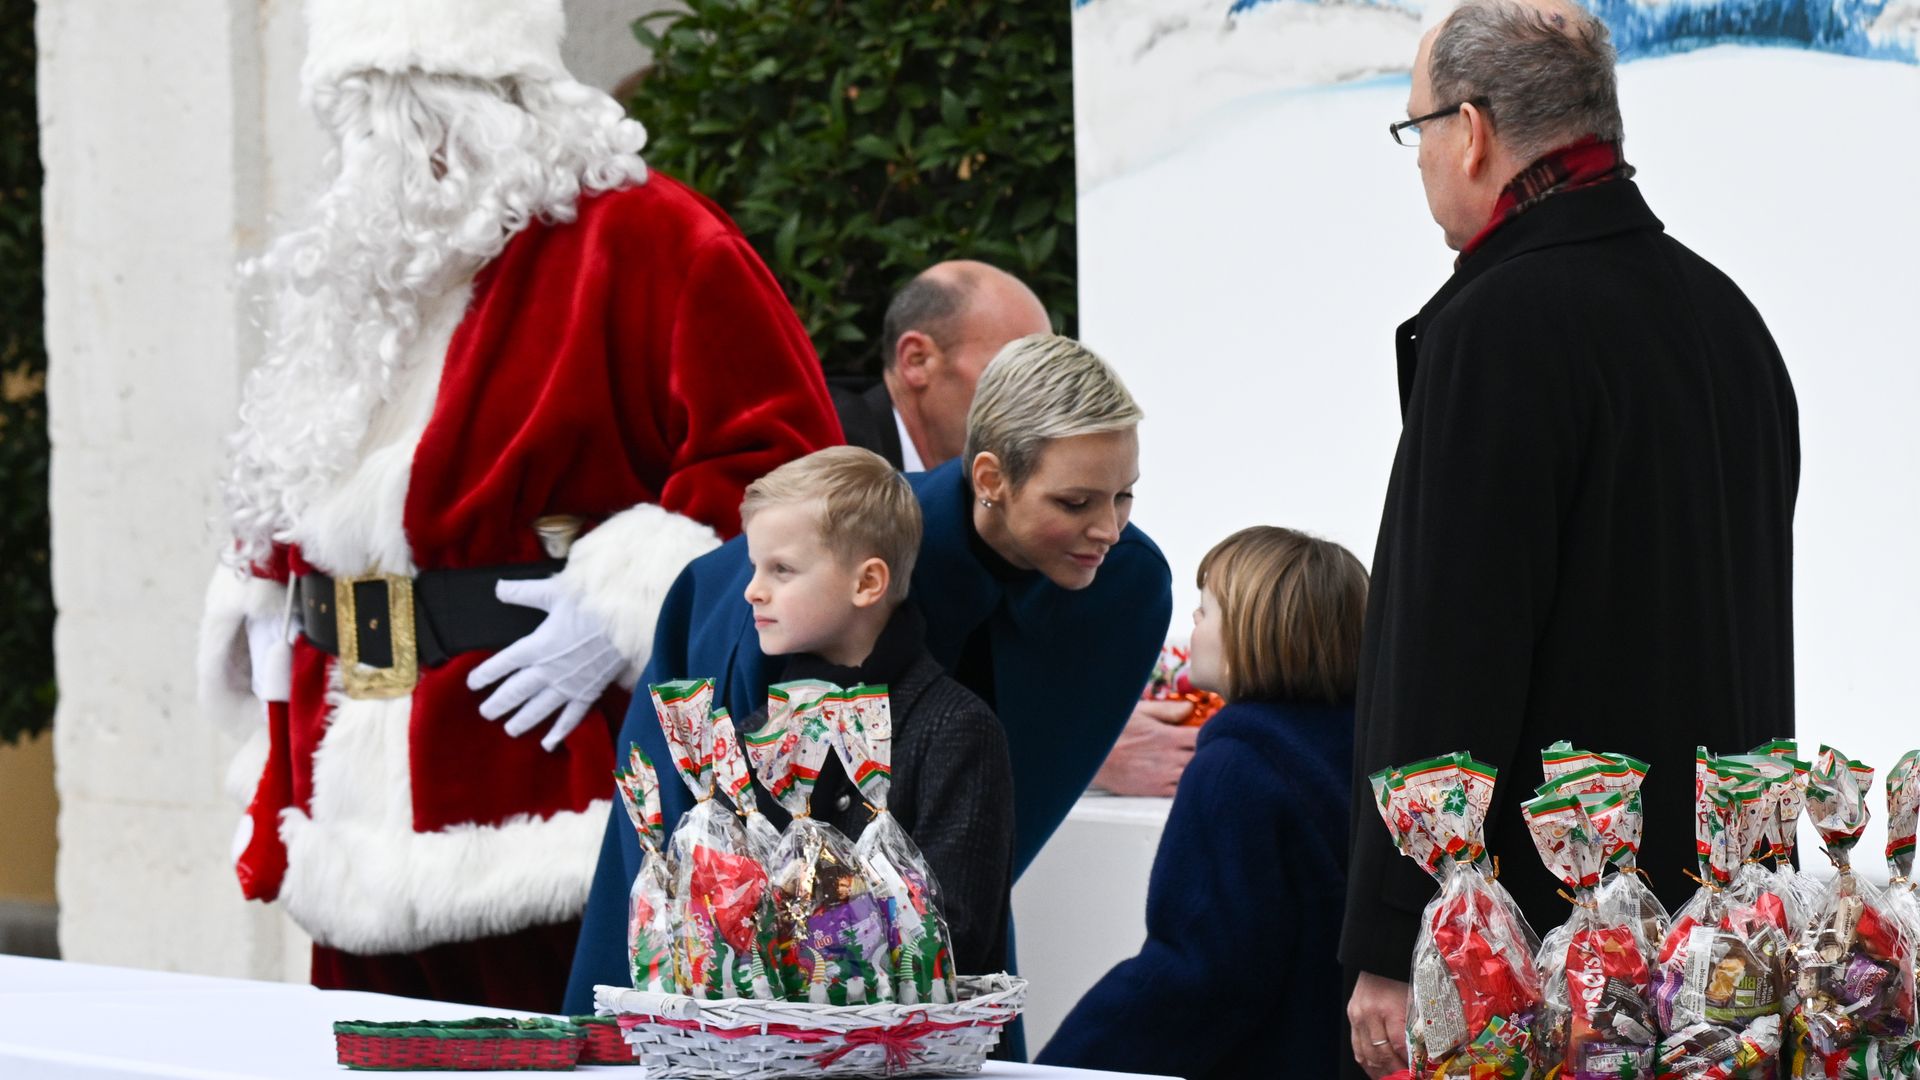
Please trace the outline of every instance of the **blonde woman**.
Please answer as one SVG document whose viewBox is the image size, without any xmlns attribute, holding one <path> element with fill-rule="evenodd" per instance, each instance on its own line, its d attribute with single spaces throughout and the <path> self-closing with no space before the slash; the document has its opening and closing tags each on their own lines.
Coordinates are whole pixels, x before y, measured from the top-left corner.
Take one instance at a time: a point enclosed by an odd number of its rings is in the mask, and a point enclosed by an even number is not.
<svg viewBox="0 0 1920 1080">
<path fill-rule="evenodd" d="M 983 372 L 970 412 L 965 453 L 944 466 L 910 477 L 926 526 L 909 596 L 927 622 L 927 649 L 959 682 L 994 708 L 1005 731 L 1013 771 L 1015 836 L 1011 877 L 1017 878 L 1083 792 L 1127 720 L 1156 657 L 1171 615 L 1170 573 L 1161 552 L 1129 519 L 1139 468 L 1137 426 L 1143 414 L 1113 370 L 1083 345 L 1063 336 L 1035 335 L 1010 342 Z M 743 542 L 736 540 L 690 564 L 665 601 L 645 682 L 687 676 L 716 676 L 718 701 L 742 717 L 759 708 L 782 670 L 761 653 L 744 591 L 753 573 Z M 634 831 L 615 820 L 607 832 L 569 988 L 568 1009 L 589 1011 L 594 983 L 622 984 L 627 894 L 640 861 Z M 649 703 L 636 701 L 616 745 L 639 742 L 656 761 L 667 759 L 663 739 Z M 689 805 L 686 791 L 661 785 L 668 828 Z"/>
</svg>

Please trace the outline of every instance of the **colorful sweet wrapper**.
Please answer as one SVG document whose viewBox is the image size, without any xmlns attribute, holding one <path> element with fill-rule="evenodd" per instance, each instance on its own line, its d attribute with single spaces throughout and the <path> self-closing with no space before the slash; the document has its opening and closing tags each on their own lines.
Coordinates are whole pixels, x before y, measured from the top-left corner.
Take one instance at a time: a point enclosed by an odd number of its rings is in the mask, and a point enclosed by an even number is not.
<svg viewBox="0 0 1920 1080">
<path fill-rule="evenodd" d="M 1187 726 L 1199 726 L 1226 704 L 1219 694 L 1197 688 L 1190 680 L 1190 649 L 1184 646 L 1169 644 L 1164 647 L 1142 694 L 1142 700 L 1159 701 L 1184 701 L 1193 705 L 1193 712 L 1186 722 Z"/>
<path fill-rule="evenodd" d="M 665 839 L 657 773 L 637 743 L 631 746 L 628 769 L 615 771 L 616 787 L 639 841 L 643 859 L 629 893 L 628 952 L 630 979 L 635 989 L 661 993 L 684 993 L 675 956 L 675 935 L 671 877 L 661 845 Z"/>
<path fill-rule="evenodd" d="M 1858 1047 L 1878 1043 L 1885 1049 L 1910 1041 L 1915 1027 L 1914 972 L 1914 937 L 1903 916 L 1888 903 L 1884 890 L 1858 876 L 1851 867 L 1850 854 L 1870 816 L 1866 801 L 1874 771 L 1831 747 L 1823 747 L 1808 780 L 1808 810 L 1837 872 L 1796 943 L 1792 956 L 1797 1001 L 1791 1015 L 1796 1080 L 1829 1080 L 1842 1074 L 1831 1071 Z"/>
<path fill-rule="evenodd" d="M 1623 791 L 1543 795 L 1523 804 L 1522 811 L 1544 865 L 1570 892 L 1562 892 L 1574 905 L 1569 919 L 1546 937 L 1535 960 L 1544 998 L 1534 1027 L 1539 1059 L 1551 1075 L 1572 1080 L 1618 1080 L 1651 1074 L 1658 1040 L 1651 1015 L 1649 951 L 1634 923 L 1606 919 L 1594 899 L 1609 843 L 1589 815 L 1588 804 L 1603 812 L 1618 812 L 1627 802 Z"/>
<path fill-rule="evenodd" d="M 768 724 L 743 740 L 763 783 L 794 814 L 769 864 L 778 928 L 774 963 L 789 1000 L 840 1005 L 893 1000 L 888 927 L 881 902 L 873 893 L 854 845 L 840 830 L 809 816 L 809 800 L 820 771 L 837 738 L 837 720 L 830 707 L 841 691 L 827 684 L 780 685 L 770 689 Z"/>
<path fill-rule="evenodd" d="M 760 810 L 742 746 L 729 713 L 723 707 L 712 710 L 712 758 L 716 783 L 733 804 L 741 818 L 751 852 L 764 866 L 770 861 L 779 839 L 779 832 Z"/>
<path fill-rule="evenodd" d="M 776 921 L 765 867 L 755 858 L 741 821 L 726 803 L 715 798 L 713 682 L 709 679 L 691 679 L 648 687 L 677 769 L 697 799 L 693 808 L 683 815 L 670 840 L 668 855 L 672 881 L 675 958 L 684 992 L 703 998 L 775 998 L 777 977 L 772 968 Z"/>
<path fill-rule="evenodd" d="M 1780 1068 L 1786 989 L 1785 960 L 1789 947 L 1786 907 L 1776 892 L 1738 892 L 1730 887 L 1767 824 L 1764 813 L 1755 812 L 1754 803 L 1764 800 L 1764 786 L 1758 773 L 1712 757 L 1703 748 L 1696 753 L 1695 821 L 1703 885 L 1676 915 L 1656 957 L 1652 990 L 1653 1013 L 1661 1038 L 1656 1075 L 1684 1080 L 1773 1080 Z"/>
<path fill-rule="evenodd" d="M 1384 771 L 1372 778 L 1376 801 L 1396 845 L 1441 881 L 1441 894 L 1425 909 L 1414 951 L 1408 1014 L 1408 1051 L 1415 1076 L 1531 1078 L 1540 1065 L 1533 1033 L 1543 994 L 1534 962 L 1538 941 L 1509 894 L 1493 877 L 1485 855 L 1484 822 L 1498 773 L 1463 752 Z"/>
<path fill-rule="evenodd" d="M 842 764 L 876 814 L 862 832 L 855 848 L 874 896 L 882 904 L 888 928 L 888 959 L 895 999 L 903 1004 L 946 1003 L 955 999 L 952 939 L 944 914 L 938 882 L 921 851 L 889 809 L 892 724 L 889 700 L 885 686 L 852 687 L 834 699 L 831 709 L 836 715 Z"/>
</svg>

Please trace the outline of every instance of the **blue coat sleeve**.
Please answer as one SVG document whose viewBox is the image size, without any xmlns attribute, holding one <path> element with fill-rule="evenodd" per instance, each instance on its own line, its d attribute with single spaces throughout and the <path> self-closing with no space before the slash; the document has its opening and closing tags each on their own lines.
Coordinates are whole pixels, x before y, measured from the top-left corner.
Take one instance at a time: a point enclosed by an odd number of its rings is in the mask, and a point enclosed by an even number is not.
<svg viewBox="0 0 1920 1080">
<path fill-rule="evenodd" d="M 563 1006 L 569 1016 L 593 1012 L 593 987 L 598 984 L 626 986 L 631 981 L 625 967 L 628 894 L 640 864 L 639 842 L 624 811 L 616 806 L 611 813 L 587 903 Z M 639 683 L 615 745 L 617 760 L 624 764 L 629 743 L 638 743 L 660 774 L 663 815 L 669 834 L 690 804 L 691 795 L 675 773 L 646 688 L 648 684 L 678 677 L 687 670 L 696 592 L 697 561 L 680 575 L 664 600 L 656 629 L 654 651 Z"/>
<path fill-rule="evenodd" d="M 1277 981 L 1286 978 L 1300 928 L 1288 917 L 1297 869 L 1281 846 L 1285 828 L 1270 794 L 1280 781 L 1248 746 L 1231 739 L 1216 739 L 1198 751 L 1183 775 L 1151 872 L 1147 908 L 1147 939 L 1138 955 L 1117 965 L 1082 998 L 1035 1061 L 1039 1064 L 1190 1077 L 1235 1074 L 1231 1056 L 1261 1029 L 1278 1034 L 1285 1020 L 1248 1002 L 1277 1000 Z"/>
</svg>

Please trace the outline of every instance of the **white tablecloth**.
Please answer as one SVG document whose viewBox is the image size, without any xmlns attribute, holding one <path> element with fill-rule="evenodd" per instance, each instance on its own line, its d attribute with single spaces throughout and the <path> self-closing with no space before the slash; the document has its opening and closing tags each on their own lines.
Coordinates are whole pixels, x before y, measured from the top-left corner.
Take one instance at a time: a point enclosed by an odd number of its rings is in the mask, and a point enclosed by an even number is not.
<svg viewBox="0 0 1920 1080">
<path fill-rule="evenodd" d="M 312 987 L 177 974 L 0 956 L 0 1078 L 7 1080 L 100 1080 L 131 1077 L 179 1080 L 337 1080 L 349 1072 L 336 1063 L 331 1023 L 343 1019 L 382 1020 L 451 1019 L 514 1013 L 376 994 L 316 990 Z M 1095 1080 L 1115 1074 L 989 1063 L 985 1075 L 1010 1080 Z M 630 1067 L 582 1067 L 578 1072 L 606 1073 L 638 1080 L 640 1070 Z M 501 1077 L 503 1073 L 431 1072 L 416 1075 L 436 1077 Z"/>
</svg>

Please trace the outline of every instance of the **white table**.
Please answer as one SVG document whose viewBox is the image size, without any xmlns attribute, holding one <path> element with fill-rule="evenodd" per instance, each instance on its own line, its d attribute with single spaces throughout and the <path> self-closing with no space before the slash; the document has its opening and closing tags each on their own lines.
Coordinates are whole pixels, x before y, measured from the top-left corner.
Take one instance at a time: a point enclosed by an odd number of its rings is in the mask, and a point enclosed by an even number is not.
<svg viewBox="0 0 1920 1080">
<path fill-rule="evenodd" d="M 0 956 L 0 1076 L 8 1080 L 101 1080 L 132 1077 L 177 1080 L 338 1080 L 349 1072 L 336 1063 L 331 1023 L 343 1019 L 385 1020 L 454 1019 L 485 1015 L 527 1015 L 376 994 L 318 990 L 311 987 L 97 966 Z M 1010 1080 L 1098 1080 L 1115 1074 L 989 1063 L 985 1075 Z M 576 1070 L 639 1079 L 637 1067 L 589 1067 Z M 416 1074 L 433 1077 L 501 1077 L 506 1073 L 436 1072 Z"/>
</svg>

